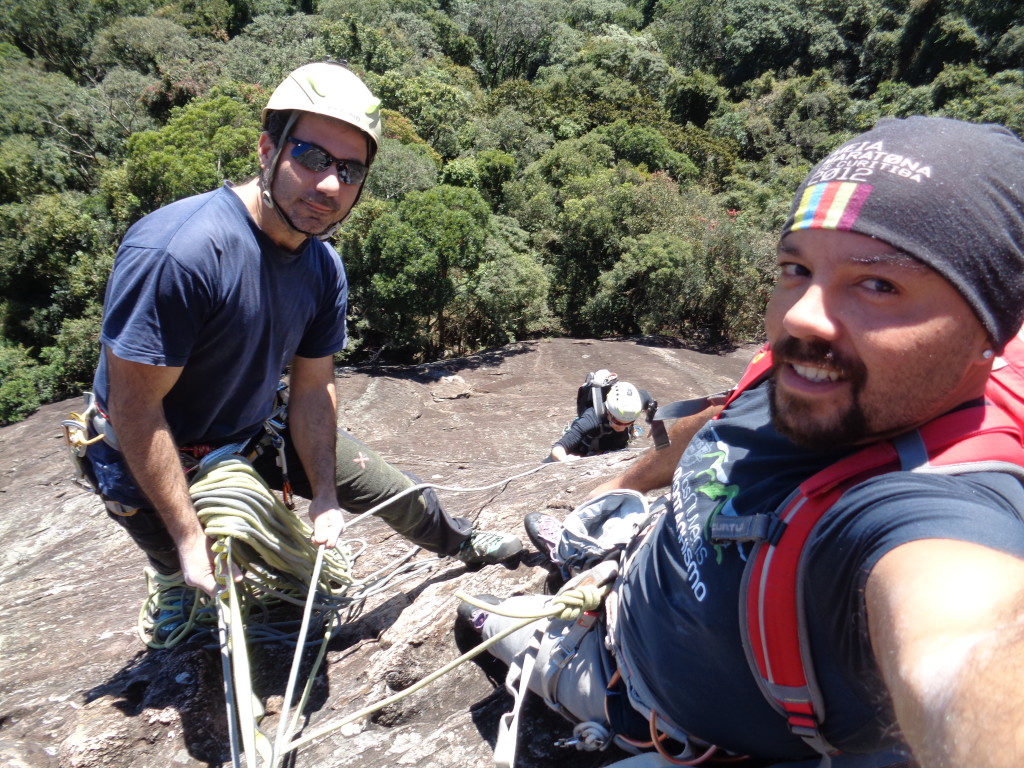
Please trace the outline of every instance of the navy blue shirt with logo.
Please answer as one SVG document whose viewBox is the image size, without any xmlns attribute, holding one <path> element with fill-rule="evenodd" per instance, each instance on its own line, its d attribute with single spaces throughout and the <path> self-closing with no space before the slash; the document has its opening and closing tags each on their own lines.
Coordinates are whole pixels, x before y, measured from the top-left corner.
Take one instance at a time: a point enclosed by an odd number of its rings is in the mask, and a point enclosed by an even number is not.
<svg viewBox="0 0 1024 768">
<path fill-rule="evenodd" d="M 281 374 L 294 355 L 312 358 L 326 357 L 344 348 L 346 341 L 347 280 L 340 257 L 332 247 L 311 237 L 297 253 L 281 249 L 260 230 L 237 195 L 227 187 L 174 202 L 144 217 L 129 229 L 118 251 L 105 300 L 101 343 L 118 357 L 136 363 L 183 368 L 179 378 L 164 399 L 164 413 L 178 445 L 202 443 L 222 444 L 254 435 L 271 412 Z M 124 503 L 141 505 L 133 488 L 117 488 L 130 480 L 106 466 L 116 464 L 118 457 L 102 445 L 88 454 L 109 484 L 101 492 Z M 101 407 L 107 404 L 109 386 L 105 355 L 101 355 L 93 387 Z"/>
<path fill-rule="evenodd" d="M 740 636 L 740 585 L 752 544 L 714 542 L 708 532 L 716 515 L 747 515 L 774 511 L 798 484 L 850 451 L 815 453 L 800 449 L 775 431 L 769 420 L 767 385 L 742 394 L 718 419 L 708 423 L 689 444 L 674 474 L 669 510 L 641 546 L 618 585 L 619 614 L 614 626 L 614 645 L 637 697 L 684 731 L 735 752 L 782 760 L 814 756 L 813 750 L 789 732 L 784 719 L 766 702 L 749 667 Z M 1024 488 L 1011 475 L 996 473 L 950 476 L 889 473 L 852 487 L 826 514 L 807 543 L 806 614 L 816 677 L 825 697 L 825 737 L 845 752 L 871 752 L 894 745 L 893 715 L 867 636 L 863 595 L 868 572 L 886 552 L 910 540 L 948 538 L 973 542 L 1016 555 L 1024 555 Z"/>
</svg>

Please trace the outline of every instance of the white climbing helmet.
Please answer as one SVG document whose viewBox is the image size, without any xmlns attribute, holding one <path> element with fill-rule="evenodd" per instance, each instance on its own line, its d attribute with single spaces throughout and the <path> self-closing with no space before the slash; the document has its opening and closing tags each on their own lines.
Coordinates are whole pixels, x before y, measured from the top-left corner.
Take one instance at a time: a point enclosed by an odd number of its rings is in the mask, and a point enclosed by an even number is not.
<svg viewBox="0 0 1024 768">
<path fill-rule="evenodd" d="M 270 114 L 283 110 L 290 113 L 274 152 L 259 177 L 261 199 L 270 208 L 278 213 L 288 226 L 305 234 L 327 241 L 348 217 L 361 196 L 365 184 L 360 184 L 358 193 L 349 210 L 341 220 L 319 233 L 301 231 L 274 201 L 272 187 L 287 136 L 301 112 L 314 113 L 335 119 L 353 127 L 367 137 L 367 167 L 372 164 L 382 140 L 382 127 L 380 103 L 358 76 L 341 63 L 325 61 L 303 65 L 291 72 L 275 89 L 262 113 L 262 127 L 266 131 Z"/>
<path fill-rule="evenodd" d="M 270 112 L 280 110 L 295 110 L 313 113 L 329 117 L 350 125 L 364 133 L 369 139 L 369 166 L 372 162 L 382 141 L 381 102 L 370 91 L 358 76 L 341 63 L 326 61 L 303 65 L 291 72 L 275 89 L 262 113 L 262 122 L 265 129 Z"/>
<path fill-rule="evenodd" d="M 606 411 L 619 422 L 630 423 L 636 420 L 643 411 L 643 403 L 638 390 L 631 384 L 627 382 L 618 382 L 611 387 L 605 401 Z"/>
</svg>

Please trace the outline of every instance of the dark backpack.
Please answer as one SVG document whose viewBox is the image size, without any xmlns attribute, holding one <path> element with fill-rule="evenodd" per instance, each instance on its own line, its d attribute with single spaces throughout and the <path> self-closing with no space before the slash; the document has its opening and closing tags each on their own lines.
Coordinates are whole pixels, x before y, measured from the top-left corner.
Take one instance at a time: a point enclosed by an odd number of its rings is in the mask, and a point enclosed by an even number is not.
<svg viewBox="0 0 1024 768">
<path fill-rule="evenodd" d="M 599 417 L 604 415 L 604 402 L 611 388 L 618 380 L 618 374 L 604 369 L 586 374 L 584 383 L 577 390 L 576 405 L 576 414 L 578 418 L 589 408 L 593 408 Z"/>
</svg>

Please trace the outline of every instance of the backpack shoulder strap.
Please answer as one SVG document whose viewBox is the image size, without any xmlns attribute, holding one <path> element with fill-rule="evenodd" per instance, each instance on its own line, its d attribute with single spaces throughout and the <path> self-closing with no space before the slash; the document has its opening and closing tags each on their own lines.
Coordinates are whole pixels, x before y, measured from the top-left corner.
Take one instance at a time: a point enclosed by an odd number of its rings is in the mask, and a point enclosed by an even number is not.
<svg viewBox="0 0 1024 768">
<path fill-rule="evenodd" d="M 654 418 L 660 420 L 682 418 L 704 411 L 709 405 L 728 405 L 743 392 L 761 382 L 770 374 L 772 365 L 769 347 L 766 343 L 750 360 L 736 385 L 733 389 L 717 394 L 669 403 L 658 408 Z"/>
<path fill-rule="evenodd" d="M 739 395 L 760 383 L 769 376 L 772 368 L 772 359 L 769 345 L 765 343 L 750 360 L 735 387 L 729 393 L 724 404 L 727 408 Z"/>
<path fill-rule="evenodd" d="M 992 403 L 1010 415 L 1020 424 L 1024 424 L 1024 339 L 1016 335 L 1007 345 L 1002 354 L 995 361 L 985 392 L 986 398 Z"/>
<path fill-rule="evenodd" d="M 786 719 L 790 730 L 822 755 L 838 751 L 821 735 L 820 726 L 824 718 L 824 703 L 813 674 L 804 621 L 804 600 L 800 576 L 803 549 L 814 527 L 824 514 L 856 479 L 862 479 L 895 466 L 897 453 L 890 443 L 880 443 L 858 452 L 812 476 L 795 491 L 776 513 L 779 524 L 774 539 L 757 542 L 744 571 L 740 601 L 741 634 L 748 661 L 765 697 Z"/>
<path fill-rule="evenodd" d="M 822 696 L 816 682 L 807 635 L 803 588 L 806 563 L 803 550 L 815 526 L 847 489 L 873 476 L 894 471 L 961 473 L 973 471 L 1006 471 L 1024 478 L 1024 454 L 1020 429 L 1014 418 L 995 407 L 985 405 L 962 409 L 938 418 L 917 431 L 867 447 L 823 469 L 800 485 L 775 513 L 779 522 L 771 534 L 756 544 L 745 569 L 740 598 L 741 633 L 748 660 L 766 698 L 787 720 L 790 729 L 823 755 L 837 752 L 819 730 L 825 716 Z M 719 537 L 713 523 L 712 536 L 728 539 L 729 535 Z"/>
</svg>

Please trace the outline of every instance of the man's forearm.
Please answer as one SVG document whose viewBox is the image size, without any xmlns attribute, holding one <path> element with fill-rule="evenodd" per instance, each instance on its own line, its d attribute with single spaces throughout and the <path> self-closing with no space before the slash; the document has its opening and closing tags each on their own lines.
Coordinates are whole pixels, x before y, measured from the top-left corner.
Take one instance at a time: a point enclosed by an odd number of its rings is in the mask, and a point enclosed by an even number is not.
<svg viewBox="0 0 1024 768">
<path fill-rule="evenodd" d="M 921 768 L 1020 768 L 1024 759 L 1024 560 L 979 545 L 948 539 L 924 539 L 904 544 L 885 554 L 871 572 L 864 592 L 872 647 L 890 696 L 900 730 Z"/>
<path fill-rule="evenodd" d="M 332 367 L 329 379 L 324 379 L 324 371 L 320 370 L 316 376 L 307 377 L 308 371 L 298 371 L 293 368 L 293 372 L 288 415 L 290 435 L 312 489 L 313 498 L 336 504 L 336 446 L 337 432 L 336 399 Z M 314 361 L 305 361 L 305 366 L 311 366 Z"/>
<path fill-rule="evenodd" d="M 343 516 L 338 502 L 336 478 L 336 400 L 333 362 L 330 357 L 313 359 L 296 357 L 292 364 L 289 405 L 290 435 L 312 488 L 312 496 L 308 510 L 313 526 L 312 543 L 329 547 L 334 547 L 344 527 Z"/>
<path fill-rule="evenodd" d="M 722 410 L 721 406 L 710 406 L 702 412 L 679 419 L 668 430 L 670 445 L 660 450 L 648 450 L 632 465 L 620 475 L 600 485 L 591 492 L 591 497 L 610 490 L 629 489 L 644 493 L 669 485 L 676 467 L 688 443 L 704 424 Z"/>
<path fill-rule="evenodd" d="M 950 692 L 947 705 L 930 713 L 931 733 L 912 747 L 923 768 L 956 768 L 969 765 L 973 768 L 1019 768 L 1024 765 L 1024 617 L 1018 617 L 1016 622 L 1006 625 L 977 643 L 969 653 L 958 678 L 958 683 Z"/>
<path fill-rule="evenodd" d="M 336 440 L 337 427 L 335 422 L 333 409 L 324 407 L 322 402 L 317 408 L 307 401 L 290 404 L 289 421 L 292 440 L 312 489 L 313 498 L 335 498 L 336 494 L 335 468 Z"/>
<path fill-rule="evenodd" d="M 121 448 L 136 483 L 153 505 L 180 550 L 205 536 L 193 506 L 177 449 L 162 413 L 125 411 L 112 404 L 111 416 Z"/>
<path fill-rule="evenodd" d="M 211 547 L 193 506 L 186 479 L 182 470 L 176 442 L 164 415 L 163 399 L 180 376 L 180 368 L 147 365 L 124 360 L 107 351 L 110 374 L 109 414 L 125 458 L 136 482 L 157 512 L 175 543 L 184 581 L 213 595 L 217 587 Z"/>
</svg>

